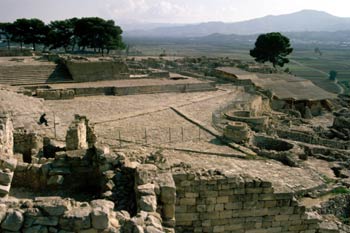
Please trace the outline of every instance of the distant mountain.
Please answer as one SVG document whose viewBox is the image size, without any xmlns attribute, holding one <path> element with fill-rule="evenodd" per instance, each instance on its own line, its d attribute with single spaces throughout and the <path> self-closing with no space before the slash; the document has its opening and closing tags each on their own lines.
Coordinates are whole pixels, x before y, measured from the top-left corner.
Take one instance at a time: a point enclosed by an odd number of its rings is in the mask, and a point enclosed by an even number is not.
<svg viewBox="0 0 350 233">
<path fill-rule="evenodd" d="M 348 48 L 350 47 L 350 30 L 346 31 L 341 31 L 331 32 L 321 31 L 315 32 L 311 31 L 297 32 L 285 32 L 284 34 L 290 39 L 293 46 L 304 46 L 311 45 L 313 46 L 322 45 L 323 48 L 329 47 Z M 208 36 L 199 37 L 191 38 L 181 38 L 182 43 L 187 43 L 204 44 L 217 46 L 246 47 L 251 47 L 255 42 L 259 34 L 247 35 L 240 35 L 234 34 L 228 35 L 215 33 Z M 164 41 L 169 40 L 169 38 L 163 38 Z"/>
<path fill-rule="evenodd" d="M 270 32 L 272 31 L 287 32 L 319 31 L 327 31 L 329 32 L 343 30 L 350 30 L 350 18 L 345 18 L 334 16 L 325 12 L 310 10 L 304 10 L 302 11 L 290 14 L 275 16 L 267 16 L 260 18 L 234 23 L 212 22 L 179 26 L 161 27 L 149 30 L 142 30 L 126 31 L 126 36 L 133 37 L 199 37 L 206 36 L 217 33 L 229 35 L 230 34 L 246 35 Z"/>
</svg>

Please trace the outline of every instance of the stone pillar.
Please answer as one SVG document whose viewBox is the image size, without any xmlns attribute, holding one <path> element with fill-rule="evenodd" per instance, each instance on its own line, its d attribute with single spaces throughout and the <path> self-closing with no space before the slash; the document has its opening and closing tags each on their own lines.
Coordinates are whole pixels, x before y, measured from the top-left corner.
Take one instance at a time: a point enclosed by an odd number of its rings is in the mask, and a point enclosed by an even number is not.
<svg viewBox="0 0 350 233">
<path fill-rule="evenodd" d="M 67 131 L 66 138 L 66 146 L 67 150 L 75 150 L 86 149 L 91 148 L 94 144 L 96 140 L 93 130 L 91 127 L 89 127 L 87 118 L 85 116 L 75 115 L 75 120 L 72 122 Z"/>
<path fill-rule="evenodd" d="M 6 114 L 0 113 L 0 157 L 12 157 L 13 155 L 13 126 L 11 118 Z"/>
</svg>

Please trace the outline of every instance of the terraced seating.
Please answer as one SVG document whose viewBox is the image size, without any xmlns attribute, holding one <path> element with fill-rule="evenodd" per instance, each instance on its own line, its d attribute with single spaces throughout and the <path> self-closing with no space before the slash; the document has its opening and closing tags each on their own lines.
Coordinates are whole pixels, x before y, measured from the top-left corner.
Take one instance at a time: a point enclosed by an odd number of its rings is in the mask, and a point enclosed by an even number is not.
<svg viewBox="0 0 350 233">
<path fill-rule="evenodd" d="M 10 65 L 2 66 L 0 70 L 0 84 L 11 85 L 39 84 L 46 83 L 71 81 L 69 72 L 60 65 L 52 64 L 45 64 L 41 65 Z"/>
</svg>

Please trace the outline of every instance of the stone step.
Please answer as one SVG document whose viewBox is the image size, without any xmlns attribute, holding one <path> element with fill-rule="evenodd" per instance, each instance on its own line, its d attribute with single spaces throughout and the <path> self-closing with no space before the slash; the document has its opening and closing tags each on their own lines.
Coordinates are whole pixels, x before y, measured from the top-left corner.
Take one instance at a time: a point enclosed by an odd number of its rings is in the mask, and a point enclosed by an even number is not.
<svg viewBox="0 0 350 233">
<path fill-rule="evenodd" d="M 71 77 L 68 71 L 63 66 L 57 65 L 45 65 L 41 66 L 35 65 L 37 66 L 9 66 L 4 68 L 0 70 L 0 84 L 11 85 L 39 84 L 56 82 L 60 82 L 71 81 Z"/>
</svg>

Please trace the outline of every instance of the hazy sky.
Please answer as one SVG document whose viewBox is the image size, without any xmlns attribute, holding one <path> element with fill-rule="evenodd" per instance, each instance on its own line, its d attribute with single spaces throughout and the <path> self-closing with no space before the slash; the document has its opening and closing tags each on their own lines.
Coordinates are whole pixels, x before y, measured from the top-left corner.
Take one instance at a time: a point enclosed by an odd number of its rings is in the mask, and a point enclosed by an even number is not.
<svg viewBox="0 0 350 233">
<path fill-rule="evenodd" d="M 36 17 L 48 22 L 52 20 L 72 17 L 95 16 L 116 20 L 117 23 L 139 22 L 146 23 L 192 23 L 214 21 L 234 22 L 269 15 L 275 15 L 295 12 L 304 9 L 312 9 L 325 11 L 337 16 L 350 17 L 350 0 L 293 0 L 289 1 L 283 0 L 0 0 L 0 21 L 12 21 L 20 17 L 31 18 Z"/>
</svg>

